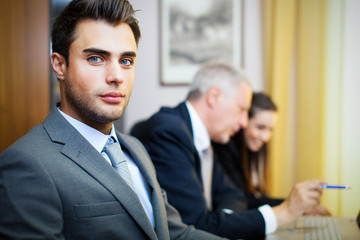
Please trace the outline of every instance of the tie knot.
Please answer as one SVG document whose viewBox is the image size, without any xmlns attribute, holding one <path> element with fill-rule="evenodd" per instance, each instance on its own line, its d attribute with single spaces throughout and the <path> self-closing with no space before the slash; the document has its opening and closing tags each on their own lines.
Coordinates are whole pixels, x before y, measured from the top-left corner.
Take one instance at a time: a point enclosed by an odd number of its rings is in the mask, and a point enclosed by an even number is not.
<svg viewBox="0 0 360 240">
<path fill-rule="evenodd" d="M 115 138 L 112 136 L 110 136 L 107 141 L 105 145 L 106 148 L 106 145 L 110 145 L 117 142 Z"/>
<path fill-rule="evenodd" d="M 124 161 L 126 161 L 121 149 L 120 145 L 117 143 L 116 139 L 112 136 L 110 137 L 109 137 L 104 147 L 104 151 L 108 156 L 110 160 L 112 165 L 115 167 L 121 162 Z"/>
</svg>

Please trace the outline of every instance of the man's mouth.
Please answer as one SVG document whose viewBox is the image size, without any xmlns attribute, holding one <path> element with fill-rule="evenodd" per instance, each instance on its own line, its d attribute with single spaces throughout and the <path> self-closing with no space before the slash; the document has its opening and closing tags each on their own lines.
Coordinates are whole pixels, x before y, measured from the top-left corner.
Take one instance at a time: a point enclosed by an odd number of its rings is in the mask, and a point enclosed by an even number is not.
<svg viewBox="0 0 360 240">
<path fill-rule="evenodd" d="M 109 103 L 119 103 L 123 100 L 121 99 L 125 96 L 122 93 L 118 92 L 111 92 L 107 93 L 99 96 L 106 102 Z"/>
</svg>

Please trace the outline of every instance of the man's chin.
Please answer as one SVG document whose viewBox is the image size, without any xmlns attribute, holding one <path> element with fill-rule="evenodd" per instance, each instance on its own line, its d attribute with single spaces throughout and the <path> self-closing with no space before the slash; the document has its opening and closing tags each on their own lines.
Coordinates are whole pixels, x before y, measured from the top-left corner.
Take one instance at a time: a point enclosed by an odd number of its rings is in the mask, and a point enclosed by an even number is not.
<svg viewBox="0 0 360 240">
<path fill-rule="evenodd" d="M 93 120 L 92 121 L 96 122 L 100 124 L 105 124 L 113 122 L 118 120 L 122 117 L 123 113 L 124 112 L 114 112 L 110 114 L 109 113 L 97 114 L 89 114 L 88 117 Z"/>
<path fill-rule="evenodd" d="M 230 140 L 230 136 L 226 136 L 228 137 L 223 137 L 219 139 L 217 141 L 213 141 L 219 144 L 227 144 Z"/>
</svg>

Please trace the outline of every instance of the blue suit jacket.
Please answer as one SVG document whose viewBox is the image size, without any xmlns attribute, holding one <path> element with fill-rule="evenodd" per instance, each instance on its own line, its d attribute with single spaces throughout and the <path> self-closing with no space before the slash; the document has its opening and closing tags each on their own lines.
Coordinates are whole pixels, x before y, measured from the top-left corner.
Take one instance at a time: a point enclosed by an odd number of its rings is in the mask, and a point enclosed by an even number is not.
<svg viewBox="0 0 360 240">
<path fill-rule="evenodd" d="M 161 108 L 160 111 L 147 120 L 139 123 L 134 126 L 131 133 L 140 140 L 144 144 L 154 163 L 160 185 L 166 190 L 169 202 L 178 210 L 184 222 L 189 224 L 193 224 L 198 228 L 222 236 L 230 238 L 263 238 L 265 231 L 265 224 L 262 216 L 258 210 L 247 210 L 245 197 L 240 190 L 239 192 L 225 174 L 215 158 L 212 185 L 213 210 L 207 209 L 205 199 L 203 193 L 203 187 L 201 177 L 201 168 L 199 156 L 194 145 L 190 117 L 185 104 L 186 103 L 182 103 L 174 108 Z M 235 212 L 231 214 L 224 213 L 223 208 L 233 209 Z"/>
<path fill-rule="evenodd" d="M 183 224 L 176 210 L 167 203 L 165 194 L 161 189 L 156 179 L 155 170 L 145 149 L 135 138 L 117 133 L 120 143 L 129 153 L 141 171 L 150 190 L 156 225 L 155 230 L 149 221 L 138 197 L 118 174 L 94 148 L 83 138 L 81 134 L 62 117 L 58 110 L 54 109 L 42 124 L 35 127 L 0 155 L 0 239 L 132 239 L 214 239 L 216 238 Z"/>
</svg>

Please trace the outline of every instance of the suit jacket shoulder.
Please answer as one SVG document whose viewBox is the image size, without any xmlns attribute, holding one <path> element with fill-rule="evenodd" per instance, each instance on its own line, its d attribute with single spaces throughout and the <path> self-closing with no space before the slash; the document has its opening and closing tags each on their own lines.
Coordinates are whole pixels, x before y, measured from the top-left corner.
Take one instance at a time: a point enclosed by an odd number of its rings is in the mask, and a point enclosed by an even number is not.
<svg viewBox="0 0 360 240">
<path fill-rule="evenodd" d="M 210 239 L 217 239 L 183 224 L 179 216 L 167 203 L 156 179 L 154 168 L 147 153 L 141 143 L 132 137 L 117 133 L 122 145 L 127 149 L 138 166 L 150 188 L 156 226 L 155 231 L 147 218 L 138 197 L 111 166 L 61 115 L 55 108 L 43 123 L 37 126 L 0 155 L 0 238 L 22 239 L 20 238 L 43 239 L 168 239 L 172 238 L 189 239 L 194 236 L 206 236 Z"/>
<path fill-rule="evenodd" d="M 0 216 L 7 216 L 7 219 L 0 217 L 0 234 L 13 238 L 22 238 L 27 237 L 39 239 L 117 239 L 121 238 L 126 239 L 157 239 L 156 234 L 151 226 L 142 215 L 141 206 L 136 194 L 128 194 L 129 190 L 123 180 L 96 150 L 64 119 L 55 108 L 42 124 L 35 127 L 27 134 L 8 149 L 0 157 L 0 168 L 1 172 L 0 181 Z M 112 222 L 118 222 L 121 227 L 117 226 Z"/>
</svg>

